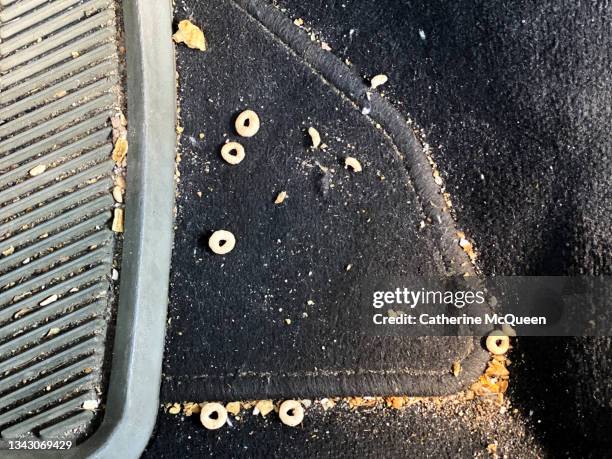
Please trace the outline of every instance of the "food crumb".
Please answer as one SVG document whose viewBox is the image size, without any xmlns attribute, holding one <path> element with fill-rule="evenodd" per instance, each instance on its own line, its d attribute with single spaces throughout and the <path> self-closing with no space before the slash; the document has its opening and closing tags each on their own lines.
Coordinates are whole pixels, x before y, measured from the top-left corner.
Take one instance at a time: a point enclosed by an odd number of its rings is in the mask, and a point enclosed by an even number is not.
<svg viewBox="0 0 612 459">
<path fill-rule="evenodd" d="M 54 327 L 50 329 L 49 330 L 46 336 L 49 337 L 56 335 L 60 332 L 60 329 L 58 327 Z"/>
<path fill-rule="evenodd" d="M 227 412 L 235 416 L 238 415 L 241 409 L 241 405 L 240 402 L 234 401 L 235 402 L 231 402 L 227 403 L 226 408 Z"/>
<path fill-rule="evenodd" d="M 254 416 L 258 414 L 264 417 L 268 414 L 274 410 L 274 405 L 272 400 L 259 400 L 255 405 L 253 412 Z"/>
<path fill-rule="evenodd" d="M 462 370 L 461 364 L 459 361 L 455 361 L 452 365 L 452 372 L 455 377 L 458 377 Z"/>
<path fill-rule="evenodd" d="M 181 20 L 178 25 L 178 30 L 172 37 L 176 43 L 183 43 L 193 49 L 198 49 L 202 51 L 206 51 L 207 45 L 203 31 L 189 20 Z"/>
<path fill-rule="evenodd" d="M 352 157 L 346 157 L 344 163 L 345 161 L 345 168 L 351 167 L 350 168 L 355 172 L 360 172 L 362 171 L 362 167 L 360 163 L 356 158 Z"/>
<path fill-rule="evenodd" d="M 282 204 L 286 198 L 287 196 L 287 192 L 285 191 L 281 191 L 277 196 L 274 202 L 276 204 Z"/>
<path fill-rule="evenodd" d="M 99 406 L 99 401 L 97 400 L 85 400 L 82 405 L 82 409 L 90 411 L 92 411 L 96 410 Z"/>
<path fill-rule="evenodd" d="M 46 165 L 44 164 L 40 164 L 36 166 L 29 171 L 30 176 L 36 176 L 41 174 L 46 171 Z"/>
<path fill-rule="evenodd" d="M 58 300 L 58 298 L 59 298 L 57 294 L 53 294 L 45 299 L 39 303 L 39 306 L 46 306 Z"/>
<path fill-rule="evenodd" d="M 384 84 L 388 81 L 388 77 L 386 75 L 382 74 L 378 74 L 372 78 L 370 84 L 371 84 L 371 88 L 374 89 Z"/>
<path fill-rule="evenodd" d="M 174 415 L 179 414 L 181 410 L 181 406 L 179 403 L 175 403 L 171 405 L 168 410 L 168 413 Z"/>
<path fill-rule="evenodd" d="M 124 230 L 124 210 L 120 208 L 115 208 L 114 212 L 114 216 L 112 224 L 112 231 L 117 232 L 123 232 Z"/>
<path fill-rule="evenodd" d="M 112 154 L 112 159 L 117 163 L 121 163 L 126 156 L 128 151 L 128 143 L 127 139 L 123 137 L 119 137 L 116 142 Z"/>
<path fill-rule="evenodd" d="M 183 414 L 188 417 L 194 414 L 200 413 L 201 409 L 200 405 L 198 403 L 190 402 L 185 402 L 183 405 Z"/>
<path fill-rule="evenodd" d="M 308 129 L 308 133 L 311 139 L 312 147 L 314 149 L 318 148 L 321 143 L 321 137 L 318 131 L 313 127 L 309 127 Z"/>
</svg>

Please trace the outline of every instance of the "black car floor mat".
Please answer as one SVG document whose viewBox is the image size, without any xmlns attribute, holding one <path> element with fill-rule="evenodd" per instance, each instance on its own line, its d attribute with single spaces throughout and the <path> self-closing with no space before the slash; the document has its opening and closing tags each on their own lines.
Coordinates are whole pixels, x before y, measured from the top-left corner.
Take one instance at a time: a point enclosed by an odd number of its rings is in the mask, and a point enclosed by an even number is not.
<svg viewBox="0 0 612 459">
<path fill-rule="evenodd" d="M 426 156 L 405 120 L 346 66 L 273 8 L 262 2 L 199 2 L 187 10 L 180 6 L 175 18 L 197 17 L 205 27 L 208 48 L 205 52 L 179 47 L 177 68 L 180 76 L 181 135 L 177 216 L 166 353 L 162 394 L 173 399 L 213 399 L 356 394 L 442 394 L 455 391 L 477 378 L 487 357 L 478 340 L 470 337 L 380 338 L 362 336 L 353 318 L 360 289 L 376 276 L 438 276 L 450 270 L 461 274 L 472 269 L 468 257 L 459 247 L 456 232 Z M 233 126 L 236 115 L 247 108 L 258 113 L 262 125 L 253 138 L 239 138 Z M 212 253 L 207 246 L 212 231 L 229 229 L 236 237 L 235 249 L 223 257 Z M 232 166 L 220 157 L 220 148 L 227 140 L 240 140 L 246 151 L 244 161 Z M 319 148 L 311 148 L 307 128 L 316 127 L 323 141 Z M 346 157 L 355 157 L 364 169 L 359 173 L 343 165 Z M 452 375 L 451 366 L 459 360 L 464 370 L 458 378 Z M 274 203 L 280 192 L 288 193 L 283 203 Z"/>
</svg>

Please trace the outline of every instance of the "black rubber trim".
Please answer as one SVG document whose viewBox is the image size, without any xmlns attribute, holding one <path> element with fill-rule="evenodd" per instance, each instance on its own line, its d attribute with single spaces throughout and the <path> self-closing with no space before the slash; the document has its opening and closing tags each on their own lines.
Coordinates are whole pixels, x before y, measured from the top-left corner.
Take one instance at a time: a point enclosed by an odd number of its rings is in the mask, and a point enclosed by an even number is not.
<svg viewBox="0 0 612 459">
<path fill-rule="evenodd" d="M 122 273 L 115 340 L 105 416 L 99 429 L 84 443 L 68 451 L 51 453 L 57 457 L 138 458 L 146 446 L 155 424 L 159 401 L 159 392 L 166 320 L 170 261 L 173 230 L 176 93 L 174 49 L 171 40 L 172 8 L 170 0 L 126 0 L 123 5 L 125 40 L 127 52 L 128 138 L 130 147 Z"/>
</svg>

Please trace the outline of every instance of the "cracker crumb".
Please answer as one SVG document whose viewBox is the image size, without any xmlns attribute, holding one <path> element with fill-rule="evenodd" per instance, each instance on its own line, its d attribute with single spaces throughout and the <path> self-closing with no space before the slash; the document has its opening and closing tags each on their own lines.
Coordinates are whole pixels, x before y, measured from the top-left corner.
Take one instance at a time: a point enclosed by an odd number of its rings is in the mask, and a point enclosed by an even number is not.
<svg viewBox="0 0 612 459">
<path fill-rule="evenodd" d="M 99 406 L 99 401 L 97 400 L 85 400 L 82 405 L 82 409 L 90 411 L 95 411 Z"/>
<path fill-rule="evenodd" d="M 332 399 L 326 398 L 324 398 L 320 400 L 320 403 L 324 411 L 326 411 L 333 408 L 337 404 Z"/>
<path fill-rule="evenodd" d="M 272 400 L 259 400 L 255 405 L 253 412 L 254 416 L 258 414 L 264 417 L 268 414 L 274 410 L 274 405 Z"/>
<path fill-rule="evenodd" d="M 128 151 L 128 143 L 127 139 L 123 137 L 119 137 L 116 142 L 112 154 L 112 159 L 117 163 L 121 163 L 126 156 Z"/>
<path fill-rule="evenodd" d="M 275 204 L 279 204 L 283 203 L 287 196 L 287 192 L 285 191 L 281 191 L 277 196 L 274 202 Z"/>
<path fill-rule="evenodd" d="M 312 147 L 314 149 L 318 148 L 321 143 L 321 137 L 318 131 L 318 130 L 313 127 L 309 127 L 308 129 L 308 133 L 311 139 Z"/>
<path fill-rule="evenodd" d="M 240 402 L 236 401 L 232 402 L 230 402 L 226 404 L 226 410 L 231 414 L 235 416 L 237 416 L 241 410 L 241 406 Z"/>
<path fill-rule="evenodd" d="M 41 174 L 46 171 L 46 165 L 44 164 L 40 164 L 36 166 L 29 171 L 30 176 L 36 176 Z"/>
<path fill-rule="evenodd" d="M 174 415 L 179 414 L 181 411 L 181 405 L 178 403 L 173 403 L 168 409 L 168 413 Z"/>
<path fill-rule="evenodd" d="M 374 89 L 384 84 L 388 81 L 388 77 L 386 75 L 382 74 L 378 74 L 372 78 L 370 84 L 371 84 L 371 88 Z"/>
<path fill-rule="evenodd" d="M 178 25 L 178 30 L 172 37 L 176 43 L 183 43 L 190 48 L 206 51 L 207 45 L 203 31 L 189 20 L 181 20 Z"/>
<path fill-rule="evenodd" d="M 194 414 L 200 413 L 201 409 L 201 407 L 198 403 L 192 402 L 187 402 L 183 403 L 183 414 L 188 417 Z"/>
<path fill-rule="evenodd" d="M 345 168 L 349 168 L 349 167 L 355 172 L 361 172 L 362 168 L 361 164 L 356 158 L 352 157 L 346 157 L 344 163 L 345 161 Z"/>
<path fill-rule="evenodd" d="M 9 256 L 14 253 L 15 249 L 14 246 L 9 246 L 9 247 L 2 251 L 2 255 L 6 257 L 7 256 Z"/>
<path fill-rule="evenodd" d="M 124 231 L 124 210 L 121 208 L 115 208 L 114 212 L 114 216 L 112 224 L 112 231 L 117 232 L 119 233 Z"/>
<path fill-rule="evenodd" d="M 461 364 L 459 361 L 455 361 L 452 365 L 452 372 L 455 377 L 458 377 L 462 370 Z"/>
<path fill-rule="evenodd" d="M 59 298 L 57 294 L 53 294 L 45 299 L 41 302 L 40 301 L 39 306 L 46 306 L 58 300 L 58 298 Z"/>
</svg>

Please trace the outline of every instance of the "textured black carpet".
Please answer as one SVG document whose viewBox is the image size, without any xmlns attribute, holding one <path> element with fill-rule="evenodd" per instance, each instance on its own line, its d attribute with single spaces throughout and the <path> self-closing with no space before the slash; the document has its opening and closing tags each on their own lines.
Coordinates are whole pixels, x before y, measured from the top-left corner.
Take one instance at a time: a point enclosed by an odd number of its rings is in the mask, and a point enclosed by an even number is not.
<svg viewBox="0 0 612 459">
<path fill-rule="evenodd" d="M 384 90 L 389 101 L 414 119 L 424 131 L 451 195 L 460 227 L 476 241 L 480 266 L 487 275 L 612 275 L 612 34 L 609 26 L 612 14 L 609 2 L 529 1 L 495 2 L 468 1 L 301 1 L 283 0 L 276 3 L 291 18 L 300 17 L 330 45 L 334 53 L 353 62 L 355 71 L 367 78 L 381 72 L 390 76 Z M 534 426 L 543 443 L 557 454 L 584 455 L 599 445 L 611 445 L 607 429 L 612 423 L 612 341 L 608 338 L 525 338 L 519 341 L 513 380 L 515 398 L 527 416 L 531 411 L 542 420 Z"/>
<path fill-rule="evenodd" d="M 351 61 L 354 74 L 367 78 L 382 72 L 391 78 L 384 88 L 386 99 L 422 127 L 449 189 L 460 226 L 476 241 L 480 264 L 488 274 L 557 274 L 578 273 L 611 274 L 611 218 L 610 79 L 610 5 L 605 2 L 578 3 L 569 1 L 524 2 L 426 1 L 286 1 L 277 3 L 289 19 L 303 18 L 306 25 L 331 46 L 334 55 Z M 612 365 L 609 339 L 519 339 L 513 360 L 510 397 L 519 414 L 488 426 L 487 437 L 510 445 L 505 451 L 516 457 L 530 456 L 524 448 L 511 443 L 512 434 L 500 431 L 500 424 L 512 425 L 511 432 L 520 431 L 524 421 L 549 456 L 600 457 L 610 448 L 609 427 L 612 423 Z M 189 454 L 251 455 L 264 444 L 271 452 L 292 452 L 296 455 L 341 455 L 347 451 L 345 438 L 360 439 L 371 454 L 423 456 L 471 456 L 484 446 L 483 438 L 469 429 L 452 429 L 455 418 L 437 424 L 437 413 L 419 412 L 401 416 L 393 411 L 372 437 L 360 435 L 381 420 L 372 414 L 328 419 L 313 413 L 313 421 L 304 430 L 322 441 L 302 446 L 304 454 L 297 454 L 293 441 L 298 433 L 287 431 L 275 423 L 265 427 L 249 423 L 227 434 L 210 435 L 196 428 L 191 419 L 185 424 L 179 418 L 161 414 L 159 427 L 148 454 L 172 457 L 171 447 L 178 438 Z M 178 4 L 177 18 L 191 16 L 206 27 L 215 27 L 216 18 L 197 1 Z M 405 451 L 389 446 L 387 434 L 407 442 Z M 170 359 L 191 352 L 168 343 Z M 166 390 L 165 402 L 181 398 Z M 228 30 L 235 35 L 244 33 L 232 24 Z M 200 324 L 185 317 L 191 328 Z M 283 73 L 281 64 L 270 71 Z M 408 426 L 404 416 L 414 416 Z M 203 359 L 191 353 L 190 360 Z M 250 60 L 259 59 L 253 50 Z"/>
<path fill-rule="evenodd" d="M 359 332 L 358 305 L 373 280 L 408 275 L 436 276 L 469 262 L 458 246 L 449 215 L 437 216 L 422 207 L 441 199 L 427 159 L 404 120 L 385 110 L 384 101 L 366 100 L 366 87 L 344 64 L 319 47 L 274 8 L 247 11 L 230 2 L 199 2 L 193 12 L 202 18 L 210 48 L 203 54 L 180 46 L 178 54 L 182 134 L 178 212 L 171 285 L 170 316 L 162 393 L 186 399 L 247 399 L 271 397 L 409 393 L 416 395 L 436 395 L 458 391 L 481 373 L 486 357 L 477 339 L 462 337 L 409 339 L 368 337 Z M 259 112 L 261 129 L 253 138 L 241 139 L 235 133 L 233 120 L 246 107 Z M 213 254 L 206 245 L 210 233 L 218 228 L 232 231 L 238 240 L 235 249 L 225 257 Z M 229 165 L 219 156 L 220 147 L 226 139 L 242 141 L 247 157 L 238 165 Z M 316 126 L 326 147 L 313 150 L 306 130 Z M 364 170 L 358 173 L 344 167 L 344 157 L 357 157 Z M 454 361 L 462 361 L 463 372 L 458 379 L 449 371 Z M 365 116 L 353 100 L 367 104 L 372 116 Z M 289 197 L 280 205 L 273 202 L 280 191 L 286 191 Z M 374 117 L 381 116 L 382 127 Z"/>
</svg>

